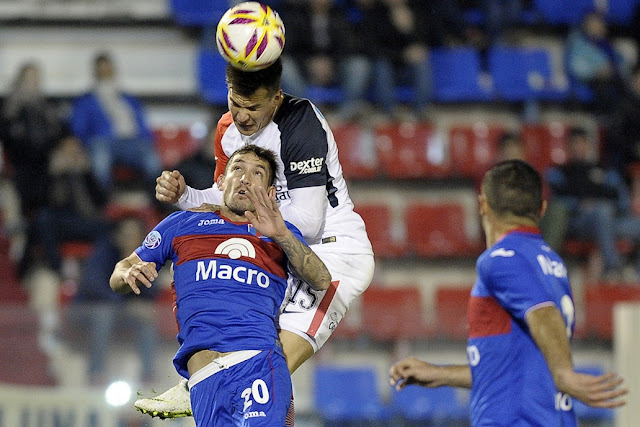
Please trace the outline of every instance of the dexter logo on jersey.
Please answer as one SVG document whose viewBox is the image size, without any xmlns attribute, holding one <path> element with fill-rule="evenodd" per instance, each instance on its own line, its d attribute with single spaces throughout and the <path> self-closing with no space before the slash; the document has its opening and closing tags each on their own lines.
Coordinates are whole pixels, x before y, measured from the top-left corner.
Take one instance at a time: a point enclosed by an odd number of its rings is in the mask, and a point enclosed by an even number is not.
<svg viewBox="0 0 640 427">
<path fill-rule="evenodd" d="M 290 162 L 290 169 L 292 172 L 299 171 L 299 174 L 306 174 L 310 173 L 319 172 L 321 169 L 324 159 L 323 157 L 318 158 L 312 157 L 312 158 L 304 161 L 294 162 Z"/>
</svg>

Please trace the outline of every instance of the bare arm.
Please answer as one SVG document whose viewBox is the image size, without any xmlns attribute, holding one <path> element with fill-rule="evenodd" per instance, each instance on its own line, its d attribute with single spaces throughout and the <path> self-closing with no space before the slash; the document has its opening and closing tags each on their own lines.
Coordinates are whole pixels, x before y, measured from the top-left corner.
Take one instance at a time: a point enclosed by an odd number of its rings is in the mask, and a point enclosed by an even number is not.
<svg viewBox="0 0 640 427">
<path fill-rule="evenodd" d="M 613 408 L 623 406 L 626 402 L 617 398 L 626 394 L 627 390 L 618 388 L 623 381 L 616 374 L 610 373 L 598 376 L 579 373 L 574 371 L 571 355 L 570 345 L 564 321 L 560 312 L 555 306 L 543 306 L 527 313 L 526 320 L 533 338 L 540 349 L 546 360 L 558 390 L 582 401 L 591 406 L 605 408 Z"/>
<path fill-rule="evenodd" d="M 409 357 L 398 362 L 390 368 L 390 384 L 400 390 L 407 385 L 414 384 L 432 388 L 443 386 L 449 386 L 465 388 L 471 388 L 472 383 L 471 372 L 468 365 L 435 365 L 418 359 L 414 357 Z"/>
<path fill-rule="evenodd" d="M 152 287 L 152 283 L 158 276 L 156 269 L 155 263 L 142 261 L 135 253 L 133 253 L 117 263 L 110 278 L 110 286 L 113 291 L 124 294 L 132 291 L 139 296 L 140 292 L 139 284 L 141 284 L 148 288 Z"/>
<path fill-rule="evenodd" d="M 261 234 L 271 238 L 280 245 L 288 257 L 290 265 L 295 275 L 307 283 L 315 290 L 323 290 L 329 287 L 331 280 L 330 273 L 320 258 L 307 246 L 297 239 L 286 226 L 274 198 L 269 197 L 264 188 L 250 186 L 247 194 L 256 209 L 256 213 L 246 212 L 247 218 Z"/>
</svg>

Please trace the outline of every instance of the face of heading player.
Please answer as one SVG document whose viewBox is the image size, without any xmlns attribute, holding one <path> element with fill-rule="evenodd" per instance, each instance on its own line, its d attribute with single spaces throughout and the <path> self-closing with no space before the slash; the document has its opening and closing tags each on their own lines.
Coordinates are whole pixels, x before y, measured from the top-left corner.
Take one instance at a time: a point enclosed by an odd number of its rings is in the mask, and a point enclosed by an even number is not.
<svg viewBox="0 0 640 427">
<path fill-rule="evenodd" d="M 280 90 L 271 96 L 266 88 L 259 88 L 254 94 L 248 97 L 241 96 L 234 92 L 232 87 L 229 87 L 228 94 L 228 106 L 235 124 L 240 133 L 247 136 L 252 135 L 267 125 L 273 117 L 283 93 Z"/>
<path fill-rule="evenodd" d="M 232 156 L 226 168 L 221 184 L 223 188 L 223 198 L 225 206 L 234 213 L 240 216 L 244 216 L 245 211 L 255 212 L 253 204 L 246 194 L 250 187 L 263 187 L 271 198 L 274 187 L 269 188 L 271 170 L 268 162 L 253 153 L 245 153 Z"/>
</svg>

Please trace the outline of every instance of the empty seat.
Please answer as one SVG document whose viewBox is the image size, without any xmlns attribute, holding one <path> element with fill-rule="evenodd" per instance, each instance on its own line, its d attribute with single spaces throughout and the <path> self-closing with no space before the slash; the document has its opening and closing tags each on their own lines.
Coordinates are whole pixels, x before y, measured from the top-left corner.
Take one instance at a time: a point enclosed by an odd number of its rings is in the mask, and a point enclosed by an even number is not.
<svg viewBox="0 0 640 427">
<path fill-rule="evenodd" d="M 363 332 L 373 339 L 383 341 L 394 341 L 400 339 L 423 339 L 428 337 L 430 333 L 425 321 L 421 294 L 416 285 L 411 285 L 390 288 L 372 285 L 362 295 L 362 324 Z"/>
<path fill-rule="evenodd" d="M 566 142 L 569 127 L 567 124 L 559 122 L 549 122 L 551 123 L 531 124 L 524 124 L 521 129 L 521 137 L 524 147 L 526 160 L 534 166 L 539 172 L 544 173 L 551 165 L 558 164 L 562 164 L 568 159 L 568 148 Z"/>
<path fill-rule="evenodd" d="M 392 178 L 440 178 L 449 176 L 450 169 L 446 151 L 446 146 L 442 137 L 435 132 L 432 125 L 427 123 L 397 122 L 379 126 L 374 129 L 375 135 L 376 152 L 381 172 Z"/>
<path fill-rule="evenodd" d="M 320 416 L 326 421 L 340 422 L 357 421 L 366 421 L 373 422 L 389 419 L 389 410 L 379 395 L 375 369 L 371 367 L 351 367 L 331 365 L 319 365 L 315 367 L 314 376 L 313 399 Z"/>
<path fill-rule="evenodd" d="M 534 9 L 537 10 L 542 19 L 546 23 L 556 25 L 567 25 L 565 24 L 575 25 L 579 24 L 584 14 L 590 10 L 595 10 L 597 5 L 598 1 L 594 0 L 534 0 Z"/>
<path fill-rule="evenodd" d="M 623 285 L 595 284 L 587 288 L 585 293 L 586 329 L 587 334 L 602 339 L 611 340 L 613 335 L 613 309 L 615 304 L 619 302 L 626 302 L 631 301 L 636 302 L 640 301 L 640 288 L 636 285 Z"/>
<path fill-rule="evenodd" d="M 230 6 L 230 2 L 225 0 L 170 0 L 170 8 L 171 14 L 179 25 L 186 26 L 217 26 L 218 22 L 224 13 Z"/>
<path fill-rule="evenodd" d="M 349 179 L 366 179 L 376 177 L 378 170 L 375 149 L 375 141 L 374 136 L 371 130 L 362 126 L 362 124 L 355 122 L 350 123 L 342 123 L 332 127 L 332 131 L 337 145 L 344 176 Z"/>
<path fill-rule="evenodd" d="M 441 338 L 462 340 L 468 338 L 468 306 L 470 297 L 471 287 L 462 287 L 450 285 L 448 286 L 439 286 L 436 291 L 436 323 L 437 327 L 435 334 Z"/>
<path fill-rule="evenodd" d="M 469 178 L 481 178 L 484 174 L 495 162 L 497 158 L 499 140 L 506 130 L 504 126 L 482 122 L 478 122 L 470 125 L 461 124 L 450 127 L 449 132 L 449 148 L 452 167 L 454 173 L 461 176 Z"/>
<path fill-rule="evenodd" d="M 373 247 L 375 257 L 389 258 L 404 256 L 406 252 L 406 243 L 403 236 L 402 223 L 394 221 L 391 207 L 385 203 L 373 203 L 369 204 L 357 204 L 355 210 L 364 220 L 369 238 Z"/>
<path fill-rule="evenodd" d="M 564 100 L 568 95 L 568 89 L 555 88 L 553 84 L 550 53 L 546 49 L 536 48 L 492 47 L 489 53 L 489 68 L 494 83 L 496 96 L 500 99 L 512 102 L 531 100 Z"/>
<path fill-rule="evenodd" d="M 408 250 L 421 257 L 432 258 L 477 256 L 482 251 L 482 245 L 480 241 L 473 240 L 467 236 L 465 212 L 463 206 L 454 202 L 425 203 L 415 202 L 408 205 L 405 210 L 405 221 L 408 246 Z"/>
<path fill-rule="evenodd" d="M 409 385 L 398 391 L 392 391 L 391 406 L 395 414 L 405 420 L 413 422 L 424 422 L 429 421 L 435 424 L 442 425 L 450 425 L 456 421 L 460 421 L 469 420 L 470 414 L 469 399 L 470 397 L 469 390 L 459 389 L 448 387 L 429 388 L 416 385 Z"/>
<path fill-rule="evenodd" d="M 207 102 L 216 105 L 227 105 L 227 90 L 225 74 L 226 62 L 216 49 L 201 49 L 198 54 L 197 72 L 200 95 Z"/>
<path fill-rule="evenodd" d="M 178 163 L 193 154 L 198 148 L 197 140 L 192 135 L 189 127 L 168 126 L 164 126 L 153 130 L 154 147 L 158 154 L 162 163 L 163 167 L 169 169 L 174 167 Z"/>
<path fill-rule="evenodd" d="M 637 0 L 613 0 L 606 3 L 607 7 L 606 12 L 607 21 L 616 24 L 625 26 L 632 24 L 635 15 L 638 9 L 640 2 Z"/>
<path fill-rule="evenodd" d="M 430 57 L 433 73 L 433 79 L 434 97 L 437 101 L 448 102 L 490 101 L 493 96 L 491 82 L 483 77 L 481 70 L 481 63 L 480 54 L 476 49 L 465 47 L 451 49 L 437 48 L 432 50 Z"/>
</svg>

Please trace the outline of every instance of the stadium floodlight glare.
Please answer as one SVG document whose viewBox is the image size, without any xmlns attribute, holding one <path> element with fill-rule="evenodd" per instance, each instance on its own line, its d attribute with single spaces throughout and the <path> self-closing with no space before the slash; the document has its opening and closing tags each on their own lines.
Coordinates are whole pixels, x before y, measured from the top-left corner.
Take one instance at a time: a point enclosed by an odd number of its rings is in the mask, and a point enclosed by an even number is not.
<svg viewBox="0 0 640 427">
<path fill-rule="evenodd" d="M 107 404 L 114 407 L 119 407 L 124 405 L 130 401 L 132 394 L 132 389 L 129 383 L 123 380 L 119 380 L 112 383 L 106 388 L 105 395 L 105 399 Z"/>
</svg>

